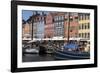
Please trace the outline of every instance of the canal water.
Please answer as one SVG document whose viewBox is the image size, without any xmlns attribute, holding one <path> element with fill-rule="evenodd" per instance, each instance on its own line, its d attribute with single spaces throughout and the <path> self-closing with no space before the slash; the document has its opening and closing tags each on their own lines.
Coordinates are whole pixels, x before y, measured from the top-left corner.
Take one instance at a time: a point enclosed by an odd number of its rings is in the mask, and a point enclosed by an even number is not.
<svg viewBox="0 0 100 73">
<path fill-rule="evenodd" d="M 22 61 L 25 62 L 33 62 L 46 61 L 54 61 L 55 59 L 54 60 L 54 55 L 50 54 L 41 55 L 37 54 L 26 54 L 24 55 L 23 56 Z"/>
</svg>

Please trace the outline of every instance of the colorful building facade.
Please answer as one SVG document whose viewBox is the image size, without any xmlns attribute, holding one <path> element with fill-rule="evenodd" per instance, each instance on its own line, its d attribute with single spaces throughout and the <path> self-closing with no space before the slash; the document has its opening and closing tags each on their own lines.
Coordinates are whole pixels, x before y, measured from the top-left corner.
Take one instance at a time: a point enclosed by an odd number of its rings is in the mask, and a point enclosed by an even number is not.
<svg viewBox="0 0 100 73">
<path fill-rule="evenodd" d="M 44 38 L 44 24 L 45 24 L 44 20 L 44 16 L 40 15 L 39 15 L 34 18 L 33 27 L 33 31 L 34 35 L 33 33 L 34 37 L 35 38 Z"/>
<path fill-rule="evenodd" d="M 64 18 L 65 14 L 62 12 L 63 13 L 58 12 L 56 14 L 55 12 L 54 19 L 54 36 L 57 37 L 64 37 Z"/>
<path fill-rule="evenodd" d="M 53 16 L 50 12 L 47 16 L 46 14 L 45 21 L 45 38 L 52 38 L 54 35 L 54 25 L 53 20 Z"/>
<path fill-rule="evenodd" d="M 79 26 L 78 19 L 78 13 L 66 13 L 65 16 L 64 29 L 64 37 L 67 38 L 68 38 L 69 35 L 69 38 L 77 38 L 78 36 L 78 24 Z"/>
<path fill-rule="evenodd" d="M 57 37 L 70 38 L 68 39 L 73 38 L 84 38 L 89 39 L 90 37 L 90 14 L 86 13 L 81 13 L 69 12 L 71 13 L 67 12 L 49 12 L 45 15 L 41 14 L 38 14 L 33 16 L 32 14 L 30 21 L 23 24 L 23 37 L 31 38 L 32 36 L 32 32 L 33 34 L 33 38 L 50 38 Z M 33 33 L 32 30 L 32 23 L 33 25 Z"/>
<path fill-rule="evenodd" d="M 25 24 L 21 24 L 23 25 L 22 28 L 22 37 L 27 39 L 31 38 L 31 24 L 27 22 Z"/>
<path fill-rule="evenodd" d="M 79 38 L 84 38 L 89 39 L 90 37 L 90 14 L 86 13 L 79 13 L 79 28 L 78 32 L 79 34 Z"/>
</svg>

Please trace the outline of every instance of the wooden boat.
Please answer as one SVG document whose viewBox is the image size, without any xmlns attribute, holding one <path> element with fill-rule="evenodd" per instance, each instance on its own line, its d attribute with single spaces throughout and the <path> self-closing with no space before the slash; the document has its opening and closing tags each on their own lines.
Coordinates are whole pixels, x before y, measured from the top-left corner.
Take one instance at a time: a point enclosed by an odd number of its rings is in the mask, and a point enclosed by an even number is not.
<svg viewBox="0 0 100 73">
<path fill-rule="evenodd" d="M 82 52 L 76 51 L 78 52 L 72 51 L 66 51 L 56 50 L 54 54 L 55 58 L 55 59 L 62 60 L 71 60 L 84 59 L 89 59 L 90 58 L 90 54 L 87 52 Z"/>
</svg>

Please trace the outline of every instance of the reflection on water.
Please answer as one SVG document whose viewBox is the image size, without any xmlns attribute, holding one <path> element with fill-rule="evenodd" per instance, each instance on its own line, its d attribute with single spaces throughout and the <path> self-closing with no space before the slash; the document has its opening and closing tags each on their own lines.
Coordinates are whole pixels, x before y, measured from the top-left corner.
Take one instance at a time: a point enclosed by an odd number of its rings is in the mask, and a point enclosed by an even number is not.
<svg viewBox="0 0 100 73">
<path fill-rule="evenodd" d="M 40 61 L 54 61 L 54 55 L 50 54 L 41 55 L 37 54 L 25 54 L 23 57 L 23 62 L 33 62 L 37 61 L 35 62 Z"/>
</svg>

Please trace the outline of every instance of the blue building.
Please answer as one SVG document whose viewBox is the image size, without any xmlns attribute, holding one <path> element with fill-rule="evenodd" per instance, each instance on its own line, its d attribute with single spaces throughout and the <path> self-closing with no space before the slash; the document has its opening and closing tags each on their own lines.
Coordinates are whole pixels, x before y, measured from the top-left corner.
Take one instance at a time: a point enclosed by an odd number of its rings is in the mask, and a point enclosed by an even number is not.
<svg viewBox="0 0 100 73">
<path fill-rule="evenodd" d="M 43 15 L 39 15 L 34 18 L 33 33 L 34 37 L 35 38 L 42 38 L 40 39 L 44 38 L 44 24 L 45 24 L 44 20 L 44 16 Z"/>
</svg>

